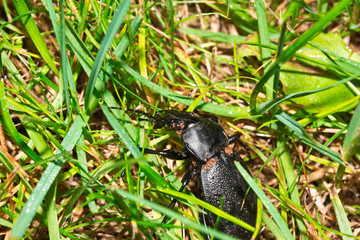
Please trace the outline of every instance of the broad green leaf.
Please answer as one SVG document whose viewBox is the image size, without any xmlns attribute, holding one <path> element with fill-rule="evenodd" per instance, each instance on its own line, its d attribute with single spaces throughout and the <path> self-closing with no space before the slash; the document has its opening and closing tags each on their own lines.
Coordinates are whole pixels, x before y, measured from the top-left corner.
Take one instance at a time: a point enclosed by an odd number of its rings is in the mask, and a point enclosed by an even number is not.
<svg viewBox="0 0 360 240">
<path fill-rule="evenodd" d="M 346 59 L 352 60 L 360 63 L 360 55 L 355 52 L 352 52 L 349 47 L 345 44 L 343 40 L 339 35 L 332 33 L 321 33 L 317 36 L 311 40 L 311 42 L 318 45 L 327 50 L 336 54 L 337 55 Z M 316 48 L 308 44 L 296 53 L 306 56 L 317 59 L 325 60 L 328 62 L 330 62 L 326 55 Z"/>
<path fill-rule="evenodd" d="M 360 56 L 350 50 L 339 36 L 332 33 L 321 33 L 311 41 L 311 43 L 321 47 L 321 51 L 309 44 L 306 45 L 297 52 L 298 57 L 304 56 L 303 61 L 308 64 L 325 69 L 327 65 L 330 69 L 332 65 L 344 64 L 344 59 L 336 59 L 334 56 L 338 58 L 343 58 L 351 61 L 347 63 L 350 71 L 350 68 L 357 68 L 356 64 L 360 61 Z M 286 63 L 282 69 L 281 80 L 284 87 L 284 91 L 286 95 L 299 92 L 304 92 L 317 89 L 331 85 L 339 81 L 339 78 L 334 75 L 325 76 L 323 73 L 307 67 L 300 65 Z M 357 95 L 356 93 L 357 89 L 350 83 L 346 85 L 342 85 L 317 93 L 294 99 L 295 102 L 303 107 L 309 112 L 316 113 L 330 110 Z M 353 108 L 356 104 L 355 102 L 340 110 L 345 111 Z M 330 56 L 328 54 L 329 52 L 334 53 Z M 326 54 L 322 51 L 328 51 Z M 311 59 L 311 62 L 305 59 Z"/>
<path fill-rule="evenodd" d="M 251 56 L 255 56 L 259 61 L 261 58 L 261 56 L 260 47 L 256 45 L 259 44 L 259 37 L 258 33 L 256 33 L 248 35 L 245 41 L 248 43 L 254 43 L 252 44 L 242 44 L 240 47 L 239 56 L 243 57 L 242 58 Z"/>
<path fill-rule="evenodd" d="M 279 67 L 292 58 L 296 52 L 304 46 L 328 25 L 332 21 L 333 21 L 336 16 L 340 14 L 343 9 L 352 1 L 349 0 L 342 0 L 337 3 L 326 15 L 317 22 L 304 34 L 300 37 L 281 54 L 276 60 L 269 68 L 268 70 L 260 80 L 253 90 L 250 99 L 250 110 L 254 116 L 256 113 L 256 103 L 257 97 L 260 92 L 267 82 L 275 73 Z"/>
<path fill-rule="evenodd" d="M 310 68 L 297 64 L 286 63 L 283 67 L 281 72 L 280 79 L 283 85 L 283 90 L 286 95 L 314 90 L 334 84 L 339 81 L 335 76 L 324 76 L 321 72 L 317 72 Z M 347 85 L 343 84 L 324 91 L 293 99 L 291 99 L 310 113 L 316 113 L 329 110 L 357 95 L 347 86 Z M 346 111 L 351 109 L 356 105 L 352 104 L 341 110 Z"/>
</svg>

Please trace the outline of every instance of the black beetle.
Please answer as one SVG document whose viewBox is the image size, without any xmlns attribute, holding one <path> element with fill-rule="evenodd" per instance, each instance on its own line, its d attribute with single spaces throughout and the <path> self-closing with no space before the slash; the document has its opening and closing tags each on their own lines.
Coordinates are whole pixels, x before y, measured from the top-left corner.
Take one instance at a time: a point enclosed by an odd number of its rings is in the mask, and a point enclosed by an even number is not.
<svg viewBox="0 0 360 240">
<path fill-rule="evenodd" d="M 154 117 L 137 110 L 127 110 L 147 115 L 148 119 L 138 119 L 141 120 L 155 122 L 154 128 L 160 128 L 166 125 L 177 132 L 184 142 L 185 149 L 181 152 L 171 151 L 172 150 L 158 151 L 148 149 L 144 149 L 144 153 L 156 154 L 168 157 L 177 160 L 193 158 L 197 164 L 191 166 L 182 179 L 182 186 L 178 191 L 182 191 L 194 175 L 198 177 L 201 193 L 201 198 L 208 203 L 218 208 L 221 208 L 221 202 L 223 198 L 222 210 L 255 227 L 257 208 L 257 199 L 256 195 L 240 174 L 234 165 L 234 161 L 237 161 L 249 172 L 243 160 L 229 145 L 240 138 L 239 134 L 228 137 L 222 127 L 219 125 L 216 117 L 212 115 L 170 110 L 157 112 Z M 221 218 L 217 225 L 217 230 L 229 235 L 242 239 L 250 239 L 253 233 L 227 220 Z M 217 220 L 217 215 L 211 212 L 207 212 L 204 216 L 204 224 L 214 228 Z M 168 207 L 173 208 L 176 202 L 174 199 Z M 166 216 L 162 222 L 163 224 L 166 220 Z"/>
</svg>

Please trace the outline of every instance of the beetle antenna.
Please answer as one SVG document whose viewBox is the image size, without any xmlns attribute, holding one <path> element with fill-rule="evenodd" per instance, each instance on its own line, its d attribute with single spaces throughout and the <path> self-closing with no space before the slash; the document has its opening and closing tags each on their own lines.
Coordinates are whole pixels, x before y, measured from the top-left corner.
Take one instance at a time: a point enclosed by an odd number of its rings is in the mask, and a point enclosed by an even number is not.
<svg viewBox="0 0 360 240">
<path fill-rule="evenodd" d="M 138 121 L 143 121 L 154 122 L 159 121 L 157 119 L 153 118 L 149 119 L 148 117 L 148 119 L 144 118 L 139 118 Z"/>
<path fill-rule="evenodd" d="M 124 110 L 126 112 L 132 112 L 144 115 L 147 117 L 149 118 L 147 119 L 143 119 L 141 118 L 138 120 L 143 121 L 155 122 L 156 118 L 151 115 L 148 114 L 143 111 L 134 109 L 126 109 L 126 110 L 120 107 L 108 107 L 109 109 L 113 109 Z"/>
</svg>

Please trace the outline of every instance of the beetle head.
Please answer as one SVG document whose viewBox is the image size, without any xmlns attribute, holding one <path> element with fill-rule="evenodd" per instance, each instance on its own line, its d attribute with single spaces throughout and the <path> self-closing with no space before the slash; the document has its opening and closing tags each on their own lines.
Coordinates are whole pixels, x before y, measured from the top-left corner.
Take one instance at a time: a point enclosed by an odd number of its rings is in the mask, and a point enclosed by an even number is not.
<svg viewBox="0 0 360 240">
<path fill-rule="evenodd" d="M 191 112 L 178 111 L 172 110 L 168 110 L 170 111 L 161 111 L 156 113 L 155 118 L 155 123 L 154 128 L 160 128 L 164 126 L 165 125 L 178 132 L 188 128 L 189 127 L 194 124 L 198 123 L 200 120 L 199 116 L 195 113 Z"/>
<path fill-rule="evenodd" d="M 147 118 L 139 118 L 138 121 L 146 121 L 155 123 L 154 128 L 157 129 L 164 127 L 165 125 L 178 132 L 179 133 L 195 124 L 200 122 L 201 118 L 206 118 L 209 116 L 197 114 L 196 112 L 191 112 L 171 110 L 161 110 L 156 112 L 154 116 L 146 113 L 140 110 L 128 109 L 124 112 L 132 112 L 140 114 Z M 116 107 L 108 107 L 111 109 L 120 109 L 122 108 Z M 217 119 L 214 120 L 217 121 Z"/>
</svg>

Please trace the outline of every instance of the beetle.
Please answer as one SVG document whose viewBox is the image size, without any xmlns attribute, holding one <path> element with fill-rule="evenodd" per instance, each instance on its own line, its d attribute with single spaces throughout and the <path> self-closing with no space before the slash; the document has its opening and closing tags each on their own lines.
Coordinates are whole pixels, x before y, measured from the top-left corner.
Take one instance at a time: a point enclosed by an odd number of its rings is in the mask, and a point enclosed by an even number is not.
<svg viewBox="0 0 360 240">
<path fill-rule="evenodd" d="M 183 191 L 186 186 L 195 175 L 197 177 L 202 199 L 212 205 L 255 227 L 257 211 L 257 197 L 253 190 L 249 188 L 248 184 L 235 167 L 234 161 L 237 161 L 250 173 L 243 160 L 229 145 L 235 142 L 240 137 L 239 133 L 228 137 L 215 116 L 208 114 L 200 114 L 196 112 L 190 112 L 171 110 L 157 111 L 154 117 L 141 111 L 128 109 L 131 111 L 143 114 L 148 117 L 139 119 L 140 120 L 154 122 L 154 129 L 166 126 L 177 132 L 184 144 L 184 150 L 180 152 L 170 150 L 160 151 L 149 149 L 144 149 L 144 153 L 160 155 L 177 160 L 192 158 L 195 162 L 185 174 L 181 181 L 182 185 L 179 191 Z M 217 230 L 229 235 L 242 239 L 251 239 L 253 233 L 245 229 L 230 221 L 221 218 L 216 226 Z M 207 210 L 203 216 L 204 224 L 214 229 L 218 216 Z M 174 207 L 176 200 L 173 200 L 169 206 L 170 209 Z M 161 222 L 165 223 L 166 217 Z"/>
</svg>

